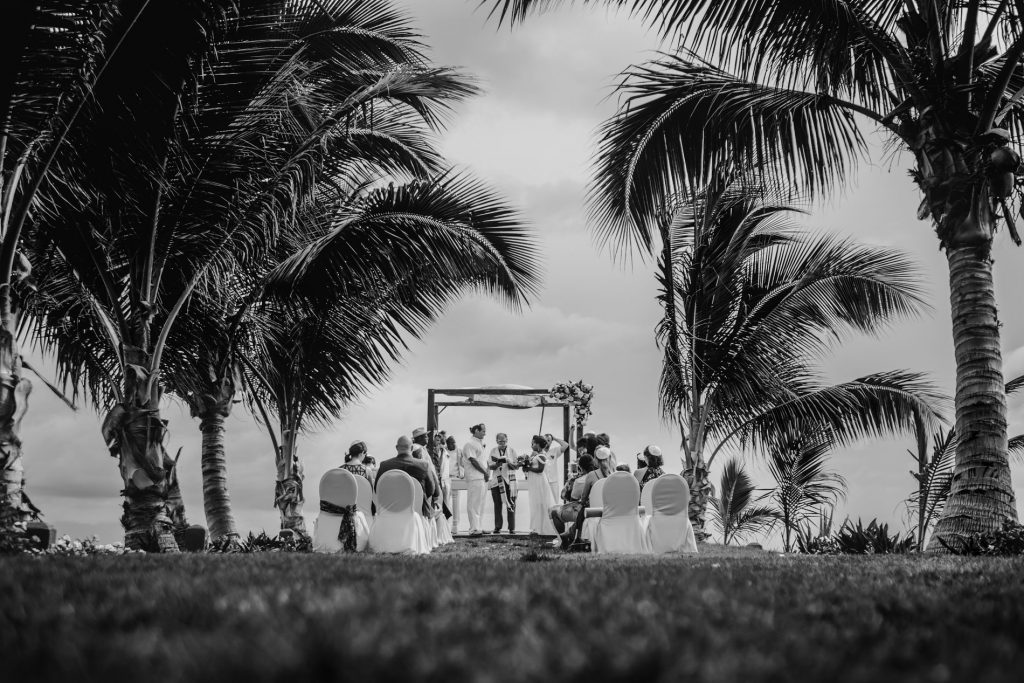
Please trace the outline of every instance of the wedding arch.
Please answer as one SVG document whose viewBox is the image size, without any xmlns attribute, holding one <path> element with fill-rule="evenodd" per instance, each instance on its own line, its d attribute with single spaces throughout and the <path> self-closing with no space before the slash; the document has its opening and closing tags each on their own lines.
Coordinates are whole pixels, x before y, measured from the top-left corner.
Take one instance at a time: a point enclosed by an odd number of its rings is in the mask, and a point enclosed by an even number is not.
<svg viewBox="0 0 1024 683">
<path fill-rule="evenodd" d="M 524 387 L 516 385 L 504 385 L 472 388 L 450 389 L 428 388 L 427 393 L 427 427 L 429 442 L 433 443 L 433 435 L 439 428 L 440 415 L 448 408 L 453 407 L 467 408 L 482 407 L 495 407 L 519 410 L 538 408 L 542 409 L 542 425 L 544 411 L 548 408 L 562 409 L 562 440 L 568 442 L 570 435 L 570 413 L 573 407 L 573 402 L 552 398 L 550 389 L 540 389 Z M 563 478 L 568 479 L 569 461 L 569 451 L 565 448 L 562 457 Z"/>
</svg>

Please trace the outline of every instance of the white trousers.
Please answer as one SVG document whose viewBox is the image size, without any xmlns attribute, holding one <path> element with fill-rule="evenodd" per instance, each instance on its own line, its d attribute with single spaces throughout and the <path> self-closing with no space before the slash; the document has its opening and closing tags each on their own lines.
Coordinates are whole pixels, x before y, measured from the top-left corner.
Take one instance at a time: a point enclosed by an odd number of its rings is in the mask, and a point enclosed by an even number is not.
<svg viewBox="0 0 1024 683">
<path fill-rule="evenodd" d="M 561 493 L 561 488 L 557 481 L 553 482 L 549 481 L 548 484 L 552 492 L 552 497 L 556 504 L 561 504 L 561 499 L 560 497 Z"/>
<path fill-rule="evenodd" d="M 467 481 L 467 488 L 468 496 L 467 509 L 469 520 L 469 529 L 470 533 L 483 531 L 483 519 L 487 488 L 486 482 L 482 479 Z"/>
</svg>

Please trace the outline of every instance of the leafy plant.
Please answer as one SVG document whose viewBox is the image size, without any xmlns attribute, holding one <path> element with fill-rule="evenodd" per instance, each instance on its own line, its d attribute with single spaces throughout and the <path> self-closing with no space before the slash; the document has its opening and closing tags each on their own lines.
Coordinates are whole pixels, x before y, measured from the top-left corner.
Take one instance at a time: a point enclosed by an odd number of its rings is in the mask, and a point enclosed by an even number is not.
<svg viewBox="0 0 1024 683">
<path fill-rule="evenodd" d="M 810 523 L 802 524 L 796 533 L 796 541 L 798 552 L 806 554 L 823 554 L 828 555 L 840 553 L 839 545 L 832 533 L 832 524 L 833 516 L 831 508 L 824 508 L 819 511 L 818 526 L 816 530 Z"/>
<path fill-rule="evenodd" d="M 938 539 L 942 546 L 949 552 L 955 555 L 976 556 L 1019 556 L 1024 555 L 1024 525 L 1006 519 L 1003 524 L 1001 529 L 993 532 L 978 533 L 963 537 L 951 537 L 947 539 Z"/>
<path fill-rule="evenodd" d="M 880 523 L 875 518 L 865 527 L 859 518 L 855 526 L 848 518 L 837 533 L 836 540 L 841 553 L 848 554 L 900 554 L 909 552 L 915 548 L 915 538 L 912 533 L 902 538 L 898 531 L 890 537 L 887 523 Z"/>
<path fill-rule="evenodd" d="M 267 552 L 283 552 L 308 553 L 312 552 L 312 538 L 306 535 L 297 533 L 273 536 L 269 536 L 264 530 L 257 535 L 250 531 L 247 538 L 240 540 L 230 537 L 224 537 L 210 544 L 207 552 L 216 553 L 241 553 L 245 554 Z"/>
<path fill-rule="evenodd" d="M 723 545 L 729 545 L 731 541 L 753 535 L 768 533 L 778 520 L 778 513 L 769 506 L 753 504 L 763 496 L 755 498 L 754 494 L 756 489 L 753 481 L 737 458 L 732 458 L 725 464 L 720 479 L 720 496 L 711 498 L 711 518 L 721 531 Z"/>
<path fill-rule="evenodd" d="M 769 456 L 769 470 L 776 484 L 770 496 L 784 530 L 784 548 L 788 553 L 793 547 L 793 534 L 798 533 L 802 524 L 816 514 L 820 514 L 823 508 L 831 509 L 839 499 L 845 496 L 846 482 L 842 476 L 827 469 L 827 458 L 834 444 L 827 432 L 807 429 L 800 425 L 792 424 L 788 432 L 778 436 Z"/>
</svg>

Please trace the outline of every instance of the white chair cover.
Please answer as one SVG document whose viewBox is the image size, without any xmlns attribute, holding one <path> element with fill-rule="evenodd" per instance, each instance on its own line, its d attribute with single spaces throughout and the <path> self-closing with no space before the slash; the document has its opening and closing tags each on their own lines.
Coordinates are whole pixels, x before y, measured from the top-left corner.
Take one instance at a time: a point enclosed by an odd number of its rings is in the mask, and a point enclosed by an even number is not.
<svg viewBox="0 0 1024 683">
<path fill-rule="evenodd" d="M 363 513 L 369 521 L 372 517 L 373 489 L 371 483 L 366 477 L 360 476 L 355 476 L 358 488 L 356 505 Z"/>
<path fill-rule="evenodd" d="M 421 517 L 415 504 L 416 490 L 422 495 L 422 490 L 418 482 L 401 470 L 391 470 L 384 473 L 377 482 L 377 513 L 373 520 L 369 540 L 369 549 L 374 552 L 387 553 L 410 553 L 417 554 L 426 553 L 430 551 L 424 531 Z"/>
<path fill-rule="evenodd" d="M 358 484 L 354 475 L 346 470 L 338 468 L 327 471 L 321 479 L 319 487 L 320 499 L 341 507 L 346 507 L 357 503 Z M 335 553 L 343 551 L 342 543 L 337 539 L 344 515 L 320 511 L 314 524 L 313 539 L 314 552 Z M 353 520 L 356 532 L 356 551 L 360 552 L 366 549 L 370 532 L 369 524 L 363 512 L 357 509 Z"/>
<path fill-rule="evenodd" d="M 434 523 L 436 528 L 436 538 L 439 545 L 453 544 L 455 542 L 452 534 L 449 520 L 442 514 L 437 515 L 434 519 Z"/>
<path fill-rule="evenodd" d="M 425 518 L 422 513 L 424 496 L 422 486 L 417 483 L 414 501 L 414 509 L 418 520 L 422 527 L 428 548 L 432 549 L 438 546 L 437 535 L 437 531 L 433 521 Z"/>
<path fill-rule="evenodd" d="M 607 478 L 603 491 L 603 512 L 596 528 L 592 545 L 592 551 L 601 554 L 611 553 L 632 554 L 650 553 L 645 541 L 638 510 L 640 495 L 639 482 L 628 472 L 615 472 Z"/>
<path fill-rule="evenodd" d="M 593 508 L 599 508 L 603 507 L 603 490 L 607 482 L 607 478 L 597 480 L 591 488 L 588 507 Z M 585 518 L 581 532 L 581 539 L 590 541 L 593 545 L 594 535 L 600 518 L 593 518 Z"/>
<path fill-rule="evenodd" d="M 678 552 L 697 552 L 695 536 L 688 514 L 690 498 L 689 486 L 684 478 L 676 474 L 665 474 L 646 485 L 644 492 L 651 491 L 651 511 L 645 533 L 645 539 L 650 551 L 656 554 Z"/>
</svg>

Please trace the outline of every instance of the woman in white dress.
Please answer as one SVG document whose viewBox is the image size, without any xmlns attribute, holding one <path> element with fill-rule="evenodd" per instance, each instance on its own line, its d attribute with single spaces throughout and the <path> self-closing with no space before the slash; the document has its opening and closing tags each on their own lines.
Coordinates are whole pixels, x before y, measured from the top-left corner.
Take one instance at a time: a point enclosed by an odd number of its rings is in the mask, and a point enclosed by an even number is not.
<svg viewBox="0 0 1024 683">
<path fill-rule="evenodd" d="M 547 445 L 547 441 L 544 436 L 537 435 L 532 438 L 532 453 L 524 466 L 527 476 L 529 500 L 530 533 L 551 536 L 556 534 L 549 515 L 550 508 L 556 504 L 543 469 L 548 466 L 553 466 L 548 460 L 544 450 Z"/>
</svg>

